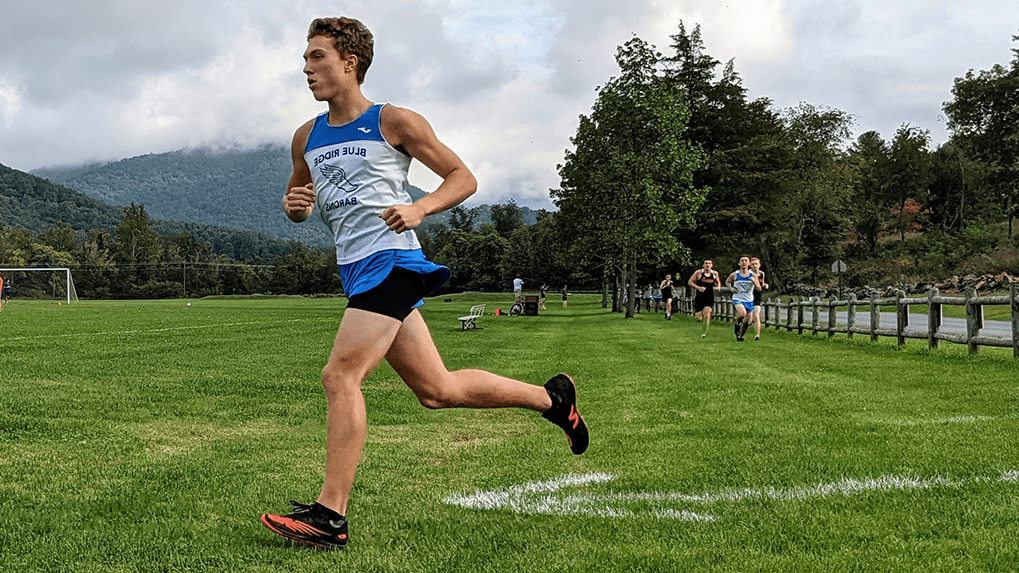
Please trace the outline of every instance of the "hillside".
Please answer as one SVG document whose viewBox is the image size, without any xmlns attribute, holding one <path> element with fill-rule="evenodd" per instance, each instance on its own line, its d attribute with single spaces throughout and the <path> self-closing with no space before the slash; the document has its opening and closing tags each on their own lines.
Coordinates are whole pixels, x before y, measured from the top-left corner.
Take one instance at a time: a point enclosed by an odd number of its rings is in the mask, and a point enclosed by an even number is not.
<svg viewBox="0 0 1019 573">
<path fill-rule="evenodd" d="M 34 170 L 33 174 L 114 205 L 144 204 L 148 213 L 153 217 L 227 226 L 260 232 L 284 239 L 298 240 L 309 245 L 330 244 L 326 228 L 318 217 L 296 226 L 284 216 L 280 207 L 281 195 L 291 171 L 289 150 L 285 146 L 267 145 L 249 150 L 213 151 L 204 149 L 145 155 L 113 162 L 73 167 L 58 167 Z M 490 222 L 490 206 L 478 206 L 477 224 Z M 423 226 L 446 222 L 449 214 L 441 213 L 427 218 Z M 525 224 L 534 224 L 537 213 L 523 206 L 521 210 Z M 426 193 L 412 185 L 408 190 L 416 200 Z"/>
<path fill-rule="evenodd" d="M 326 229 L 317 217 L 303 225 L 294 225 L 282 213 L 280 198 L 290 173 L 289 154 L 283 146 L 265 146 L 249 151 L 212 151 L 208 150 L 182 151 L 140 156 L 109 163 L 93 164 L 79 167 L 39 169 L 31 173 L 114 205 L 144 204 L 151 217 L 231 227 L 264 233 L 280 238 L 300 241 L 310 245 L 328 245 Z"/>
<path fill-rule="evenodd" d="M 122 221 L 122 207 L 112 205 L 39 177 L 0 165 L 0 223 L 38 233 L 59 222 L 70 225 L 82 239 L 89 230 L 103 229 L 113 233 Z M 287 241 L 262 233 L 219 225 L 210 225 L 156 218 L 146 204 L 146 210 L 152 218 L 152 228 L 161 235 L 172 236 L 186 232 L 211 245 L 216 252 L 240 259 L 255 258 L 269 258 L 289 252 L 290 246 Z"/>
</svg>

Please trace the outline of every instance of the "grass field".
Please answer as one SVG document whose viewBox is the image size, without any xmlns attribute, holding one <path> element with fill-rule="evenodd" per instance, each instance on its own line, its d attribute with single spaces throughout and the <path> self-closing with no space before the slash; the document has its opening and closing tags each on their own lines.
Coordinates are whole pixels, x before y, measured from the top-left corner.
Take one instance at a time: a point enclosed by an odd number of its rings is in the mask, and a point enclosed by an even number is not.
<svg viewBox="0 0 1019 573">
<path fill-rule="evenodd" d="M 385 364 L 365 384 L 369 435 L 350 506 L 352 544 L 343 552 L 321 552 L 290 546 L 259 525 L 259 513 L 286 511 L 288 498 L 311 502 L 322 482 L 325 407 L 318 377 L 344 306 L 344 299 L 275 298 L 231 300 L 88 302 L 73 306 L 15 300 L 0 313 L 0 569 L 19 572 L 322 571 L 1017 571 L 1019 556 L 1019 361 L 991 348 L 969 357 L 963 345 L 928 351 L 920 341 L 906 345 L 766 331 L 760 342 L 735 343 L 729 324 L 715 323 L 705 340 L 693 318 L 643 315 L 629 321 L 604 311 L 594 296 L 574 296 L 565 310 L 553 299 L 540 317 L 493 317 L 494 307 L 508 308 L 509 295 L 458 295 L 452 304 L 432 299 L 421 309 L 449 368 L 480 367 L 539 384 L 560 370 L 573 374 L 593 440 L 587 455 L 571 456 L 561 432 L 534 413 L 516 410 L 426 410 Z M 460 332 L 457 318 L 478 301 L 489 305 L 480 331 Z"/>
</svg>

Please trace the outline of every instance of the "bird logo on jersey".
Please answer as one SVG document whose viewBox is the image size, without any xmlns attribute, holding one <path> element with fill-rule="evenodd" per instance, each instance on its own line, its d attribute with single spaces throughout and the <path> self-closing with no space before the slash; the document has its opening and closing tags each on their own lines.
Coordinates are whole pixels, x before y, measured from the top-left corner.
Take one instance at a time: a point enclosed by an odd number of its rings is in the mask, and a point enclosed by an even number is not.
<svg viewBox="0 0 1019 573">
<path fill-rule="evenodd" d="M 325 164 L 320 167 L 321 173 L 340 190 L 348 194 L 356 191 L 360 186 L 349 181 L 345 172 L 341 167 Z"/>
</svg>

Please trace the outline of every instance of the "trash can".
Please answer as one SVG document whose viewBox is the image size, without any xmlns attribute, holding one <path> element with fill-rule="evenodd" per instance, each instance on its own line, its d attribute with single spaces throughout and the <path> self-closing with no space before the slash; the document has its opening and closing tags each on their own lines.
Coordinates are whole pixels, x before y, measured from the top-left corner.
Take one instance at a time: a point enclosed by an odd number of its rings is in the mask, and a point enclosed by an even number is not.
<svg viewBox="0 0 1019 573">
<path fill-rule="evenodd" d="M 523 315 L 530 316 L 537 316 L 538 314 L 539 305 L 538 296 L 532 295 L 527 295 L 524 297 L 523 310 Z"/>
</svg>

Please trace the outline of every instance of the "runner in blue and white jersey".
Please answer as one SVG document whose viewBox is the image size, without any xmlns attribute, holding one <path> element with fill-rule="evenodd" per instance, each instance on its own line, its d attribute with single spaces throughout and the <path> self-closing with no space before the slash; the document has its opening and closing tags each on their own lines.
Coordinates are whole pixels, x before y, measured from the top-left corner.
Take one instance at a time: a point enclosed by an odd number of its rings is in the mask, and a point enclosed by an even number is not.
<svg viewBox="0 0 1019 573">
<path fill-rule="evenodd" d="M 325 479 L 315 504 L 293 503 L 295 510 L 288 515 L 263 514 L 260 521 L 270 530 L 289 539 L 328 549 L 344 548 L 348 540 L 347 505 L 367 432 L 367 413 L 360 385 L 384 358 L 427 408 L 481 408 L 516 407 L 535 410 L 564 431 L 573 454 L 583 454 L 589 443 L 587 425 L 576 409 L 576 388 L 571 377 L 559 373 L 541 387 L 476 369 L 447 371 L 417 307 L 449 278 L 450 270 L 425 259 L 413 230 L 426 216 L 454 207 L 475 192 L 478 182 L 457 155 L 438 140 L 427 120 L 413 111 L 368 100 L 360 90 L 374 52 L 374 37 L 360 21 L 347 18 L 315 19 L 308 32 L 304 71 L 314 99 L 328 104 L 328 109 L 296 130 L 292 146 L 293 171 L 282 203 L 286 216 L 297 224 L 308 219 L 316 208 L 332 233 L 343 286 L 349 300 L 321 378 L 328 404 Z M 415 202 L 405 190 L 411 159 L 417 159 L 443 180 L 436 190 Z"/>
<path fill-rule="evenodd" d="M 754 294 L 754 290 L 761 287 L 755 274 L 750 268 L 750 255 L 742 255 L 739 260 L 739 269 L 731 273 L 726 280 L 726 286 L 734 291 L 733 302 L 737 315 L 734 325 L 734 333 L 738 341 L 743 341 L 746 332 L 752 320 Z"/>
</svg>

